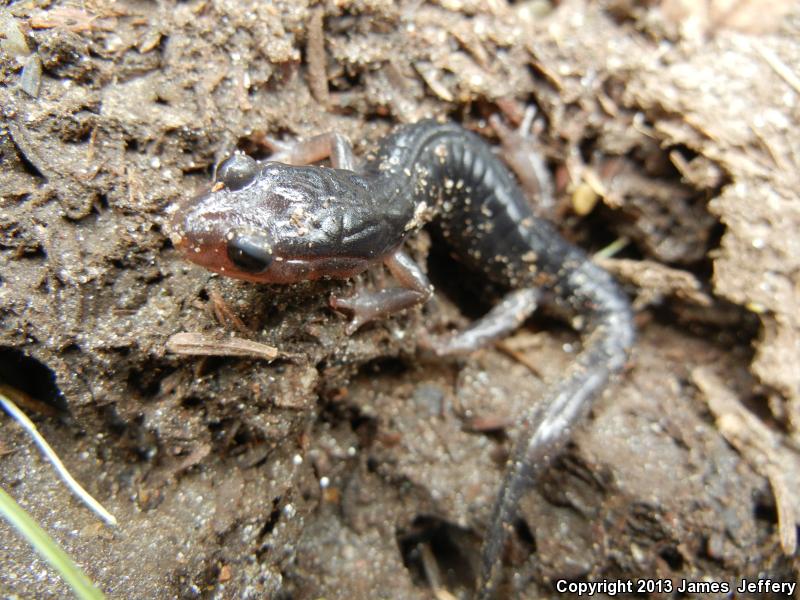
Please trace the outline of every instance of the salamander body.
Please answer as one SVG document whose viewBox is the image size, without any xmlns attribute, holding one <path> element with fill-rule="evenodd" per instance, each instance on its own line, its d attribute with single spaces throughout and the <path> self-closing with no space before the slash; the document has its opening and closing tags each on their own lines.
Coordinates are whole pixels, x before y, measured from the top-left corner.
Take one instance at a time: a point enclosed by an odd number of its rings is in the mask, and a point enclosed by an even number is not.
<svg viewBox="0 0 800 600">
<path fill-rule="evenodd" d="M 259 162 L 238 153 L 222 165 L 213 189 L 176 209 L 170 227 L 172 240 L 188 259 L 220 274 L 257 282 L 288 283 L 324 277 L 350 278 L 376 264 L 385 263 L 398 282 L 398 287 L 362 292 L 350 298 L 332 298 L 332 307 L 352 314 L 349 333 L 365 323 L 428 300 L 433 290 L 424 274 L 402 250 L 404 239 L 432 221 L 453 251 L 468 266 L 510 292 L 489 314 L 462 332 L 429 342 L 438 354 L 470 351 L 511 332 L 543 301 L 556 308 L 558 313 L 581 322 L 585 346 L 572 365 L 537 404 L 518 418 L 526 424 L 511 455 L 485 539 L 477 596 L 491 598 L 500 580 L 502 551 L 520 497 L 529 481 L 539 475 L 570 436 L 571 427 L 586 413 L 593 397 L 604 388 L 610 376 L 623 367 L 635 337 L 629 301 L 609 275 L 591 262 L 583 251 L 563 239 L 549 222 L 536 217 L 515 179 L 480 137 L 454 124 L 425 121 L 401 127 L 381 141 L 377 153 L 357 168 L 347 141 L 332 133 L 280 149 L 269 161 Z M 334 168 L 305 165 L 329 156 Z"/>
</svg>

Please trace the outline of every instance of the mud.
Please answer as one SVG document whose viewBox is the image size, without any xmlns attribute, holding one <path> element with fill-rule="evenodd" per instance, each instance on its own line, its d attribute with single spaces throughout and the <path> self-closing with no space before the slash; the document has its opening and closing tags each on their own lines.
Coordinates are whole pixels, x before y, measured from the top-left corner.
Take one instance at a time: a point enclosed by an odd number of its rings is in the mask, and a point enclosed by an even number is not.
<svg viewBox="0 0 800 600">
<path fill-rule="evenodd" d="M 796 581 L 797 447 L 800 420 L 798 256 L 798 81 L 800 12 L 791 2 L 776 2 L 753 13 L 748 2 L 709 2 L 707 12 L 673 0 L 646 3 L 565 1 L 391 3 L 378 0 L 326 3 L 202 0 L 183 3 L 89 2 L 78 7 L 59 1 L 15 3 L 0 11 L 0 379 L 32 397 L 24 406 L 72 472 L 120 521 L 108 530 L 70 495 L 16 424 L 0 418 L 0 482 L 77 561 L 110 598 L 393 598 L 470 597 L 480 544 L 519 414 L 572 360 L 580 338 L 559 323 L 538 317 L 502 345 L 456 361 L 431 360 L 416 349 L 420 331 L 462 324 L 488 304 L 479 281 L 454 282 L 445 257 L 433 255 L 427 263 L 439 291 L 427 306 L 345 336 L 345 319 L 328 308 L 327 297 L 355 285 L 354 281 L 263 287 L 220 278 L 182 261 L 162 231 L 166 206 L 209 185 L 214 164 L 238 147 L 263 156 L 263 136 L 305 136 L 333 129 L 346 134 L 361 155 L 395 124 L 432 116 L 453 119 L 493 140 L 486 117 L 501 111 L 513 124 L 530 104 L 537 107 L 542 150 L 555 177 L 562 233 L 592 252 L 616 242 L 622 251 L 605 262 L 636 299 L 639 339 L 628 368 L 598 402 L 564 454 L 525 499 L 507 557 L 507 597 L 558 598 L 555 581 L 682 579 Z M 0 589 L 4 595 L 60 599 L 71 592 L 4 522 L 0 524 Z M 278 360 L 179 356 L 165 351 L 166 340 L 179 331 L 246 338 L 279 349 Z M 431 249 L 425 231 L 408 245 L 423 264 Z M 572 211 L 578 193 L 598 202 L 588 217 Z"/>
</svg>

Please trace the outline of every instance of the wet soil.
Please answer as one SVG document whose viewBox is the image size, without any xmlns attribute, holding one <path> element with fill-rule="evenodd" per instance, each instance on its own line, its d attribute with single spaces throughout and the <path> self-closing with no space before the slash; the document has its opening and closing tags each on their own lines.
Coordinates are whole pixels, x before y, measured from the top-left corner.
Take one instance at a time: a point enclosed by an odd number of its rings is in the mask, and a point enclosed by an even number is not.
<svg viewBox="0 0 800 600">
<path fill-rule="evenodd" d="M 565 236 L 593 253 L 613 243 L 622 250 L 601 263 L 617 276 L 636 304 L 639 338 L 628 367 L 599 400 L 567 449 L 525 498 L 506 558 L 505 597 L 558 598 L 557 581 L 643 580 L 797 581 L 796 536 L 800 505 L 793 496 L 800 476 L 800 322 L 797 100 L 800 93 L 800 13 L 794 3 L 706 2 L 500 2 L 277 2 L 210 0 L 165 3 L 43 0 L 8 4 L 0 12 L 0 380 L 27 395 L 26 409 L 76 478 L 118 518 L 120 526 L 108 530 L 69 494 L 20 428 L 4 416 L 0 420 L 0 483 L 60 543 L 111 598 L 469 598 L 485 527 L 519 414 L 566 368 L 581 340 L 562 323 L 537 317 L 503 344 L 458 360 L 432 360 L 417 349 L 420 331 L 465 323 L 491 302 L 479 280 L 457 278 L 424 231 L 408 245 L 430 272 L 438 293 L 428 305 L 345 336 L 345 319 L 328 308 L 330 292 L 347 293 L 354 281 L 261 286 L 219 278 L 181 260 L 163 231 L 166 207 L 208 186 L 216 163 L 237 148 L 263 155 L 263 135 L 301 137 L 332 130 L 346 134 L 361 155 L 395 125 L 430 116 L 452 119 L 496 142 L 486 118 L 498 112 L 513 125 L 534 105 L 541 148 L 556 182 L 558 224 Z M 0 523 L 0 592 L 21 597 L 62 598 L 70 591 L 5 523 Z M 178 331 L 245 338 L 279 349 L 280 359 L 193 357 L 166 352 L 166 341 Z M 627 597 L 679 597 L 647 590 Z"/>
</svg>

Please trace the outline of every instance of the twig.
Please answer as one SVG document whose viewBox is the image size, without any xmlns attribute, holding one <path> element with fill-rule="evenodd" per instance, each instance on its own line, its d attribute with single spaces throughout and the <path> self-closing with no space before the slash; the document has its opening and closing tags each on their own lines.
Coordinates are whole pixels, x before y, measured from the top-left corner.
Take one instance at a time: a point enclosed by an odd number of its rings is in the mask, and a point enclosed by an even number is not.
<svg viewBox="0 0 800 600">
<path fill-rule="evenodd" d="M 253 341 L 239 338 L 219 339 L 198 332 L 183 332 L 172 335 L 166 342 L 166 350 L 176 354 L 212 356 L 232 356 L 258 358 L 270 361 L 278 358 L 280 354 L 277 348 Z"/>
<path fill-rule="evenodd" d="M 4 394 L 0 392 L 0 403 L 9 415 L 23 427 L 53 466 L 57 473 L 74 494 L 107 524 L 114 527 L 118 521 L 73 478 L 52 448 L 42 436 L 33 422 Z"/>
<path fill-rule="evenodd" d="M 456 600 L 456 597 L 444 588 L 441 581 L 443 579 L 429 542 L 422 543 L 417 546 L 425 573 L 429 583 L 433 590 L 434 595 L 437 600 Z"/>
<path fill-rule="evenodd" d="M 759 43 L 754 42 L 753 47 L 761 56 L 765 61 L 775 72 L 781 78 L 798 93 L 800 93 L 800 78 L 770 49 Z"/>
<path fill-rule="evenodd" d="M 724 380 L 709 367 L 696 367 L 691 374 L 693 382 L 704 396 L 722 435 L 743 457 L 757 473 L 767 478 L 772 488 L 777 510 L 779 539 L 785 556 L 794 556 L 797 548 L 797 527 L 800 522 L 800 503 L 796 500 L 798 455 L 796 451 L 784 445 L 780 435 L 773 431 L 754 414 L 743 406 Z"/>
<path fill-rule="evenodd" d="M 543 378 L 542 374 L 535 362 L 522 352 L 519 351 L 512 347 L 504 340 L 495 343 L 495 347 L 499 350 L 527 368 L 530 371 L 541 380 Z"/>
<path fill-rule="evenodd" d="M 307 28 L 306 60 L 308 64 L 309 86 L 312 94 L 319 103 L 326 107 L 330 106 L 330 98 L 326 68 L 326 60 L 324 26 L 323 20 L 324 12 L 323 7 L 317 7 L 312 12 Z"/>
</svg>

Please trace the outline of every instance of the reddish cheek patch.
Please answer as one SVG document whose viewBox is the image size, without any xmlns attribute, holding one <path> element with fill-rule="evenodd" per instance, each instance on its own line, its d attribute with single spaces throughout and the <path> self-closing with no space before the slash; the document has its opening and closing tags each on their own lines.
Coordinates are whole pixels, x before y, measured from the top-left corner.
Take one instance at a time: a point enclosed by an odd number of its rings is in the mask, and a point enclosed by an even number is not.
<svg viewBox="0 0 800 600">
<path fill-rule="evenodd" d="M 176 246 L 186 260 L 210 270 L 230 275 L 230 271 L 233 270 L 224 251 L 224 245 L 215 244 L 211 245 L 207 244 L 200 244 L 195 242 L 184 236 Z"/>
</svg>

